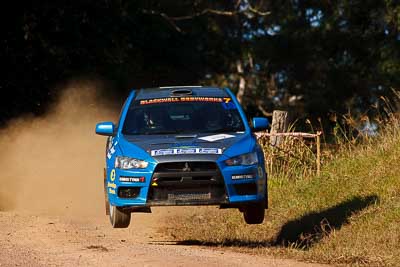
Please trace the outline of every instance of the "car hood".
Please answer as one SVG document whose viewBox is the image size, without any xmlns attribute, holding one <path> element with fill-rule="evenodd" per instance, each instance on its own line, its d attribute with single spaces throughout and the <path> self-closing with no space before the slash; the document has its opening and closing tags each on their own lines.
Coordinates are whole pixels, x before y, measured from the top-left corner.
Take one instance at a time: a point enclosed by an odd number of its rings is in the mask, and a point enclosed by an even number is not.
<svg viewBox="0 0 400 267">
<path fill-rule="evenodd" d="M 131 144 L 144 150 L 158 162 L 198 160 L 209 160 L 216 161 L 219 157 L 227 158 L 252 151 L 254 147 L 254 142 L 250 134 L 241 132 L 232 132 L 234 133 L 210 134 L 193 134 L 171 135 L 124 135 L 124 139 Z M 171 153 L 184 150 L 187 151 L 193 149 L 194 153 L 176 154 L 162 154 L 166 152 Z M 206 151 L 211 152 L 205 154 L 197 152 Z M 129 151 L 123 151 L 126 156 Z"/>
</svg>

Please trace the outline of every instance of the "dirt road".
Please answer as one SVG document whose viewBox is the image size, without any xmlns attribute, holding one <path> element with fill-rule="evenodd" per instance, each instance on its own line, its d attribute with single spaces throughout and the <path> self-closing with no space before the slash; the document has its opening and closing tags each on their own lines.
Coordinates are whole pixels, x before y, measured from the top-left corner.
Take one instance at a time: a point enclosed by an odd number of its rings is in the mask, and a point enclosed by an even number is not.
<svg viewBox="0 0 400 267">
<path fill-rule="evenodd" d="M 185 212 L 185 208 L 164 208 L 154 209 L 152 214 L 134 214 L 130 227 L 126 229 L 112 229 L 104 212 L 103 177 L 105 138 L 94 135 L 95 122 L 116 119 L 115 111 L 98 99 L 95 93 L 98 87 L 95 83 L 70 83 L 58 103 L 47 115 L 39 117 L 24 117 L 10 123 L 0 134 L 0 145 L 4 153 L 0 153 L 0 266 L 309 266 L 294 261 L 260 257 L 216 249 L 191 246 L 184 246 L 171 242 L 172 238 L 164 236 L 157 231 L 167 216 Z"/>
<path fill-rule="evenodd" d="M 0 212 L 0 266 L 314 266 L 290 260 L 284 260 L 238 253 L 220 249 L 209 249 L 193 246 L 184 246 L 178 245 L 169 238 L 158 232 L 162 219 L 167 213 L 184 212 L 185 208 L 160 208 L 154 209 L 153 214 L 134 214 L 131 226 L 126 229 L 112 229 L 106 217 L 101 215 L 88 218 L 63 216 L 51 216 L 36 214 L 29 214 L 25 212 Z"/>
</svg>

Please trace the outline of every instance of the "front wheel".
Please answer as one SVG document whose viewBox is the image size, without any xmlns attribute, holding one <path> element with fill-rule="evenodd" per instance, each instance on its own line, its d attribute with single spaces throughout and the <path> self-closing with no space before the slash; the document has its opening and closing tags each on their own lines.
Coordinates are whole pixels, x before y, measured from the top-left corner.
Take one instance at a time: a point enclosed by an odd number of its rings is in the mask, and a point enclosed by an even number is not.
<svg viewBox="0 0 400 267">
<path fill-rule="evenodd" d="M 124 211 L 120 208 L 112 205 L 110 203 L 109 207 L 110 213 L 109 215 L 111 224 L 113 228 L 126 228 L 129 226 L 131 218 L 131 213 L 129 210 L 128 212 Z"/>
<path fill-rule="evenodd" d="M 259 224 L 263 223 L 265 214 L 265 201 L 261 201 L 263 202 L 259 202 L 252 204 L 250 204 L 244 207 L 243 210 L 244 219 L 247 224 Z"/>
</svg>

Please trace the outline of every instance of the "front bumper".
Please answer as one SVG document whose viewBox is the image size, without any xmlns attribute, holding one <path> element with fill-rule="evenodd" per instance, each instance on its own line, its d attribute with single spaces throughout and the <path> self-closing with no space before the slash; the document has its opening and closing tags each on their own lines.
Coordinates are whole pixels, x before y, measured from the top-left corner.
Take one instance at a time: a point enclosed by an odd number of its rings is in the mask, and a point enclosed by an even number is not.
<svg viewBox="0 0 400 267">
<path fill-rule="evenodd" d="M 137 171 L 114 169 L 109 169 L 107 177 L 106 185 L 109 201 L 112 205 L 123 207 L 164 206 L 209 205 L 222 205 L 226 206 L 252 202 L 264 201 L 266 197 L 266 175 L 263 166 L 259 165 L 245 166 L 226 166 L 222 163 L 214 162 L 194 162 L 171 162 L 150 166 L 149 170 Z M 183 170 L 186 166 L 190 170 Z"/>
</svg>

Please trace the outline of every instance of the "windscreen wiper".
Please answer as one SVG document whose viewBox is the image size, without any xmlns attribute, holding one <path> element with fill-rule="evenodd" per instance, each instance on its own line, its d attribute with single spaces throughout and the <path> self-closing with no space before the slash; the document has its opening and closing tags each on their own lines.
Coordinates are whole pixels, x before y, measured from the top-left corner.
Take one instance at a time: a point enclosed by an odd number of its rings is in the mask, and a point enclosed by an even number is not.
<svg viewBox="0 0 400 267">
<path fill-rule="evenodd" d="M 181 135 L 176 135 L 175 138 L 178 139 L 193 138 L 195 138 L 199 135 L 195 134 L 179 134 Z"/>
<path fill-rule="evenodd" d="M 228 128 L 222 128 L 215 130 L 211 131 L 211 133 L 221 133 L 230 132 L 234 132 L 239 131 L 238 129 Z"/>
<path fill-rule="evenodd" d="M 168 130 L 170 131 L 166 131 L 152 132 L 145 132 L 142 134 L 147 135 L 156 135 L 171 134 L 178 134 L 180 133 L 174 130 Z"/>
</svg>

